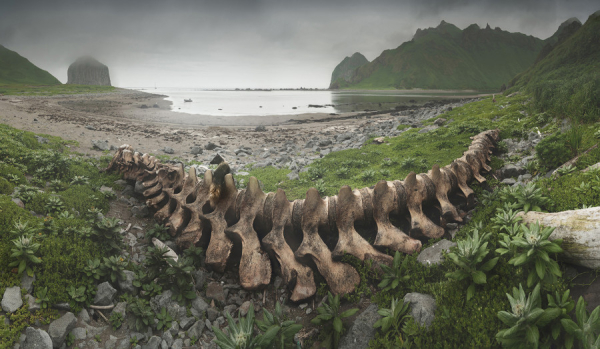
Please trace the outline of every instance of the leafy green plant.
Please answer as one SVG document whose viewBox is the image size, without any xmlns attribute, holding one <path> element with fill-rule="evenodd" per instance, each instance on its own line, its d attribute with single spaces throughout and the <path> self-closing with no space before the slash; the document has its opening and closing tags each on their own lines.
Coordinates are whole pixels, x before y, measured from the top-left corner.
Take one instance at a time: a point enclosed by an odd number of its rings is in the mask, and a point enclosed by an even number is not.
<svg viewBox="0 0 600 349">
<path fill-rule="evenodd" d="M 254 319 L 254 309 L 251 304 L 246 317 L 240 317 L 238 323 L 236 323 L 228 312 L 225 313 L 228 321 L 228 334 L 226 335 L 218 328 L 214 326 L 212 328 L 216 336 L 215 343 L 222 349 L 240 349 L 263 348 L 268 347 L 272 342 L 280 329 L 277 325 L 272 326 L 263 334 L 253 335 Z"/>
<path fill-rule="evenodd" d="M 551 283 L 558 277 L 562 276 L 558 263 L 549 256 L 550 253 L 560 253 L 563 251 L 560 245 L 562 241 L 558 239 L 553 242 L 549 241 L 548 238 L 555 228 L 543 228 L 537 223 L 529 226 L 521 225 L 523 232 L 523 236 L 518 235 L 513 237 L 511 244 L 517 247 L 519 251 L 508 261 L 515 266 L 525 265 L 532 269 L 528 274 L 527 281 L 528 288 L 540 280 L 544 282 Z"/>
<path fill-rule="evenodd" d="M 128 310 L 132 313 L 135 319 L 134 327 L 135 327 L 137 331 L 144 331 L 146 328 L 154 323 L 155 314 L 150 307 L 147 300 L 140 298 L 134 297 L 127 305 Z"/>
<path fill-rule="evenodd" d="M 267 309 L 263 309 L 263 321 L 257 320 L 256 323 L 260 331 L 267 332 L 270 328 L 277 327 L 280 328 L 275 337 L 279 348 L 284 349 L 287 344 L 293 343 L 294 335 L 302 328 L 302 324 L 297 324 L 292 320 L 285 320 L 285 317 L 279 301 L 276 301 L 275 310 L 272 315 Z"/>
<path fill-rule="evenodd" d="M 373 180 L 376 174 L 374 170 L 368 169 L 367 169 L 360 174 L 359 177 L 362 181 L 369 181 Z"/>
<path fill-rule="evenodd" d="M 54 179 L 49 182 L 49 186 L 52 191 L 56 192 L 63 191 L 67 189 L 67 185 L 60 180 L 58 179 Z"/>
<path fill-rule="evenodd" d="M 97 259 L 93 259 L 87 260 L 87 264 L 84 268 L 84 272 L 88 279 L 98 281 L 105 275 L 101 265 L 100 259 L 96 258 Z"/>
<path fill-rule="evenodd" d="M 146 232 L 146 238 L 149 240 L 153 239 L 151 238 L 156 238 L 162 241 L 167 241 L 170 237 L 169 233 L 169 228 L 164 226 L 164 225 L 159 224 L 155 224 L 153 227 Z"/>
<path fill-rule="evenodd" d="M 325 195 L 326 191 L 326 187 L 325 183 L 323 179 L 320 179 L 315 182 L 315 188 L 319 193 L 321 196 Z"/>
<path fill-rule="evenodd" d="M 348 167 L 344 166 L 343 166 L 339 168 L 338 168 L 335 173 L 337 177 L 342 178 L 348 178 L 350 171 Z"/>
<path fill-rule="evenodd" d="M 45 207 L 45 211 L 51 214 L 63 212 L 65 210 L 65 206 L 61 199 L 59 197 L 51 196 L 50 196 L 46 202 Z"/>
<path fill-rule="evenodd" d="M 570 165 L 563 167 L 557 169 L 557 173 L 562 176 L 567 175 L 576 171 L 577 170 L 576 166 Z"/>
<path fill-rule="evenodd" d="M 167 259 L 168 266 L 165 271 L 165 275 L 169 277 L 173 292 L 173 299 L 179 302 L 186 300 L 191 300 L 196 298 L 197 296 L 194 290 L 193 279 L 191 273 L 194 269 L 191 258 L 180 258 L 176 261 L 170 258 Z"/>
<path fill-rule="evenodd" d="M 144 264 L 146 270 L 147 276 L 149 280 L 153 280 L 158 277 L 158 278 L 166 276 L 161 272 L 168 267 L 168 263 L 164 256 L 164 254 L 168 252 L 168 248 L 152 247 L 148 247 L 146 254 L 146 258 Z"/>
<path fill-rule="evenodd" d="M 571 335 L 575 337 L 584 349 L 599 348 L 600 346 L 600 306 L 594 309 L 591 314 L 588 314 L 583 296 L 578 299 L 575 311 L 577 322 L 575 322 L 569 318 L 564 318 L 560 320 L 565 330 Z"/>
<path fill-rule="evenodd" d="M 165 307 L 162 307 L 160 312 L 156 314 L 156 318 L 159 320 L 157 324 L 157 330 L 166 329 L 170 328 L 173 320 L 169 313 L 167 312 Z"/>
<path fill-rule="evenodd" d="M 524 219 L 520 216 L 518 216 L 518 211 L 514 211 L 511 209 L 506 210 L 502 208 L 498 208 L 495 216 L 491 220 L 493 224 L 493 228 L 497 229 L 502 232 L 513 231 L 513 227 Z"/>
<path fill-rule="evenodd" d="M 532 211 L 542 212 L 542 207 L 544 207 L 550 203 L 550 201 L 547 197 L 543 196 L 541 188 L 537 187 L 535 183 L 531 182 L 524 186 L 508 187 L 503 188 L 500 192 L 500 198 L 504 201 L 512 204 L 513 208 L 517 209 L 521 209 L 526 213 L 531 210 Z"/>
<path fill-rule="evenodd" d="M 71 333 L 70 333 L 66 336 L 65 340 L 65 344 L 68 348 L 69 347 L 75 342 L 75 336 Z"/>
<path fill-rule="evenodd" d="M 480 265 L 489 253 L 488 244 L 490 233 L 485 233 L 479 236 L 479 229 L 473 229 L 472 235 L 463 240 L 459 240 L 452 252 L 445 256 L 460 268 L 457 271 L 445 273 L 447 277 L 459 281 L 470 278 L 471 282 L 467 290 L 467 302 L 471 299 L 475 293 L 475 284 L 486 284 L 486 272 L 489 272 L 497 263 L 499 257 L 492 258 Z"/>
<path fill-rule="evenodd" d="M 391 174 L 392 173 L 388 170 L 386 169 L 382 169 L 379 171 L 382 177 L 389 177 Z"/>
<path fill-rule="evenodd" d="M 407 282 L 410 278 L 410 274 L 407 268 L 407 264 L 408 258 L 402 258 L 402 254 L 396 250 L 394 257 L 392 267 L 387 266 L 383 264 L 379 264 L 384 274 L 382 280 L 377 286 L 385 292 L 396 288 L 403 282 Z"/>
<path fill-rule="evenodd" d="M 535 147 L 537 157 L 539 161 L 545 168 L 547 170 L 557 167 L 569 160 L 571 156 L 571 152 L 568 146 L 565 134 L 558 132 L 542 139 Z"/>
<path fill-rule="evenodd" d="M 162 286 L 152 281 L 151 283 L 145 284 L 142 285 L 142 289 L 144 292 L 144 296 L 149 297 L 153 297 L 162 293 Z"/>
<path fill-rule="evenodd" d="M 393 160 L 389 158 L 384 158 L 381 164 L 382 167 L 390 167 L 398 163 L 396 162 L 398 161 Z"/>
<path fill-rule="evenodd" d="M 328 336 L 325 342 L 331 343 L 333 348 L 338 348 L 340 338 L 343 331 L 343 326 L 342 319 L 353 315 L 360 309 L 356 308 L 352 308 L 340 313 L 340 302 L 339 295 L 334 296 L 328 291 L 328 298 L 326 303 L 316 309 L 318 314 L 311 322 L 316 325 L 322 325 L 331 326 L 333 330 Z"/>
<path fill-rule="evenodd" d="M 42 309 L 45 309 L 49 307 L 50 303 L 50 301 L 48 295 L 48 288 L 46 287 L 42 287 L 44 288 L 39 288 L 37 289 L 35 294 L 36 298 L 35 302 L 39 304 Z"/>
<path fill-rule="evenodd" d="M 130 338 L 130 346 L 132 347 L 136 347 L 138 345 L 138 341 L 137 336 L 134 336 Z"/>
<path fill-rule="evenodd" d="M 566 139 L 566 144 L 571 151 L 571 156 L 576 156 L 580 153 L 582 146 L 583 142 L 583 138 L 585 127 L 573 121 L 573 123 L 569 130 L 565 133 Z"/>
<path fill-rule="evenodd" d="M 76 288 L 72 285 L 67 288 L 67 291 L 70 297 L 77 303 L 84 303 L 86 300 L 86 295 L 85 290 L 86 292 L 86 288 L 85 286 L 81 286 L 77 288 Z"/>
<path fill-rule="evenodd" d="M 403 169 L 411 169 L 416 167 L 417 163 L 417 159 L 413 157 L 407 157 L 401 161 L 400 166 Z"/>
<path fill-rule="evenodd" d="M 566 290 L 562 295 L 556 290 L 554 298 L 551 294 L 547 294 L 548 302 L 548 307 L 555 308 L 560 310 L 560 315 L 552 321 L 550 325 L 552 333 L 552 339 L 557 342 L 562 334 L 564 347 L 569 349 L 573 347 L 574 337 L 572 334 L 565 331 L 561 331 L 563 327 L 561 321 L 563 319 L 571 319 L 569 315 L 575 306 L 574 302 L 570 296 L 570 290 Z"/>
<path fill-rule="evenodd" d="M 10 183 L 14 184 L 18 184 L 21 180 L 19 176 L 14 174 L 6 174 L 5 177 Z"/>
<path fill-rule="evenodd" d="M 20 218 L 19 221 L 14 222 L 13 227 L 13 229 L 9 232 L 11 236 L 17 238 L 21 236 L 32 236 L 36 234 L 38 230 L 38 228 L 34 226 L 30 226 L 28 222 L 22 222 Z"/>
<path fill-rule="evenodd" d="M 109 252 L 115 252 L 121 250 L 122 240 L 120 234 L 119 219 L 115 218 L 105 218 L 95 223 L 94 229 L 96 233 L 98 240 L 102 242 L 102 245 L 108 248 Z"/>
<path fill-rule="evenodd" d="M 121 257 L 115 256 L 110 256 L 109 258 L 103 257 L 103 264 L 101 265 L 101 269 L 104 275 L 108 276 L 111 282 L 114 283 L 118 280 L 125 280 L 125 275 L 123 271 L 125 267 L 124 261 Z"/>
<path fill-rule="evenodd" d="M 325 172 L 323 168 L 316 166 L 312 166 L 314 167 L 309 167 L 307 172 L 309 177 L 311 180 L 315 180 L 321 178 L 325 175 Z"/>
<path fill-rule="evenodd" d="M 71 182 L 70 181 L 70 185 L 89 185 L 89 180 L 87 177 L 83 176 L 74 176 Z"/>
<path fill-rule="evenodd" d="M 31 202 L 37 193 L 39 193 L 39 190 L 35 187 L 30 186 L 26 185 L 20 185 L 14 188 L 14 196 L 22 200 L 26 204 Z"/>
<path fill-rule="evenodd" d="M 110 322 L 113 329 L 114 330 L 115 330 L 119 329 L 122 325 L 124 321 L 124 318 L 122 313 L 121 312 L 113 311 L 110 316 L 109 321 Z"/>
<path fill-rule="evenodd" d="M 204 259 L 204 252 L 203 248 L 192 245 L 184 251 L 184 258 L 187 258 L 191 260 L 193 266 L 197 267 L 201 266 Z"/>
<path fill-rule="evenodd" d="M 29 236 L 22 236 L 12 241 L 15 247 L 11 248 L 12 253 L 10 257 L 16 259 L 9 264 L 10 267 L 18 267 L 18 274 L 21 275 L 25 270 L 28 276 L 33 277 L 34 273 L 32 267 L 31 269 L 32 264 L 38 264 L 42 262 L 41 258 L 40 258 L 35 255 L 40 248 L 40 244 L 33 242 L 33 238 Z"/>
<path fill-rule="evenodd" d="M 561 311 L 557 308 L 541 309 L 540 287 L 539 283 L 528 297 L 520 284 L 518 289 L 513 286 L 513 295 L 506 294 L 511 305 L 511 312 L 503 311 L 499 311 L 497 315 L 500 320 L 510 328 L 501 330 L 497 333 L 496 338 L 505 348 L 537 348 L 539 344 L 539 328 L 544 326 L 560 315 Z"/>
<path fill-rule="evenodd" d="M 407 320 L 412 316 L 409 314 L 410 306 L 410 302 L 402 302 L 402 304 L 398 304 L 399 302 L 397 298 L 392 298 L 390 309 L 379 309 L 378 314 L 382 316 L 374 325 L 374 328 L 380 328 L 388 339 L 397 339 L 400 343 L 396 344 L 404 345 L 404 341 L 402 338 L 402 328 L 406 320 Z"/>
</svg>

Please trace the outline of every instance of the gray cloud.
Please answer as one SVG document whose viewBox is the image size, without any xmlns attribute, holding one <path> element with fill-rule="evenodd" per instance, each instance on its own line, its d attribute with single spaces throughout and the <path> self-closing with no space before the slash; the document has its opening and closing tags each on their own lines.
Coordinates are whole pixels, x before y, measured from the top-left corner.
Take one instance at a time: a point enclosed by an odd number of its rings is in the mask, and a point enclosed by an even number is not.
<svg viewBox="0 0 600 349">
<path fill-rule="evenodd" d="M 90 54 L 109 66 L 113 82 L 119 86 L 150 86 L 156 83 L 162 86 L 217 87 L 327 87 L 332 69 L 345 57 L 359 50 L 371 61 L 384 50 L 394 48 L 411 38 L 417 28 L 436 26 L 442 19 L 463 28 L 473 23 L 522 32 L 542 38 L 550 36 L 562 21 L 575 15 L 582 21 L 599 8 L 596 2 L 587 0 L 552 0 L 507 1 L 445 0 L 403 1 L 381 0 L 370 1 L 342 0 L 323 1 L 311 0 L 298 1 L 286 0 L 191 1 L 121 0 L 96 1 L 84 0 L 26 1 L 0 3 L 0 43 L 30 59 L 33 63 L 50 72 L 62 81 L 66 81 L 67 66 L 81 55 Z"/>
</svg>

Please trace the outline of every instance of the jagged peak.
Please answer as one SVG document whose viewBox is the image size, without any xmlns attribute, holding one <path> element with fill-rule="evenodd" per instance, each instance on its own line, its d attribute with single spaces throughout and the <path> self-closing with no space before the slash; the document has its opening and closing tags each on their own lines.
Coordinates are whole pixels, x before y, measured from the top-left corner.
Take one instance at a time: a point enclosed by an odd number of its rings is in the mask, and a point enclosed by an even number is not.
<svg viewBox="0 0 600 349">
<path fill-rule="evenodd" d="M 576 22 L 580 24 L 582 24 L 580 20 L 579 19 L 575 17 L 572 17 L 561 23 L 562 24 L 558 27 L 563 27 L 568 25 L 574 22 Z"/>
<path fill-rule="evenodd" d="M 491 28 L 488 22 L 486 25 L 486 29 L 485 27 L 486 30 L 491 30 Z"/>
<path fill-rule="evenodd" d="M 474 23 L 465 28 L 465 30 L 477 30 L 481 29 L 478 24 Z"/>
<path fill-rule="evenodd" d="M 443 20 L 441 20 L 440 24 L 436 27 L 439 28 L 443 26 L 449 24 Z"/>
</svg>

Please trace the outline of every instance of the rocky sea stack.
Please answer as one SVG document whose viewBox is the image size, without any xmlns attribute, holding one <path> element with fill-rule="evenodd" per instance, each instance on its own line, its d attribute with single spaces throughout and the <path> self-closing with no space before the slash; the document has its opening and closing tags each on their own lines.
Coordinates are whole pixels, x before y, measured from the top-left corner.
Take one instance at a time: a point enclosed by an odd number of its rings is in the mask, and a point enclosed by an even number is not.
<svg viewBox="0 0 600 349">
<path fill-rule="evenodd" d="M 67 84 L 92 85 L 96 85 L 111 86 L 109 71 L 107 66 L 101 63 L 92 57 L 88 56 L 84 56 L 79 58 L 68 67 L 68 80 Z"/>
</svg>

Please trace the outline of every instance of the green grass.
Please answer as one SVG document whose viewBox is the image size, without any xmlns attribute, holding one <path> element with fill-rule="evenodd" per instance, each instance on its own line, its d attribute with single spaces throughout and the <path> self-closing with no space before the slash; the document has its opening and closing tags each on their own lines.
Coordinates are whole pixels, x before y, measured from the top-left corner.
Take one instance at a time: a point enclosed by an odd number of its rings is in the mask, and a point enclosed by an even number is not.
<svg viewBox="0 0 600 349">
<path fill-rule="evenodd" d="M 39 85 L 17 84 L 4 84 L 0 81 L 0 94 L 9 95 L 38 96 L 68 95 L 75 94 L 100 93 L 114 92 L 115 87 L 109 86 L 81 85 L 64 84 L 52 85 Z"/>
<path fill-rule="evenodd" d="M 489 97 L 480 102 L 468 104 L 445 113 L 439 117 L 455 120 L 447 127 L 442 127 L 424 134 L 418 134 L 419 128 L 411 129 L 394 138 L 387 138 L 385 144 L 372 144 L 369 140 L 359 149 L 350 149 L 331 153 L 309 165 L 309 171 L 300 173 L 300 180 L 288 180 L 286 176 L 290 171 L 286 169 L 276 169 L 271 167 L 249 170 L 248 176 L 236 176 L 237 181 L 245 177 L 245 184 L 249 176 L 254 176 L 263 182 L 265 191 L 273 191 L 278 187 L 284 189 L 289 200 L 304 198 L 307 190 L 316 185 L 318 180 L 323 180 L 325 184 L 325 195 L 336 195 L 342 185 L 348 185 L 355 189 L 372 186 L 382 179 L 386 180 L 403 179 L 412 171 L 417 173 L 426 172 L 436 163 L 442 166 L 447 165 L 456 158 L 460 157 L 470 144 L 470 137 L 485 130 L 499 128 L 503 138 L 523 137 L 538 130 L 553 132 L 558 126 L 551 124 L 542 129 L 547 120 L 531 109 L 527 102 L 529 96 L 517 96 L 513 97 L 497 96 L 494 104 Z M 340 171 L 342 167 L 348 168 L 347 175 L 341 175 Z M 371 178 L 363 173 L 370 170 L 374 172 Z M 525 118 L 519 111 L 527 111 L 530 116 Z M 424 122 L 425 126 L 432 123 L 434 119 Z M 383 177 L 382 172 L 389 171 L 389 175 Z"/>
<path fill-rule="evenodd" d="M 28 60 L 17 53 L 8 49 L 1 45 L 0 46 L 0 85 L 18 84 L 37 85 L 55 85 L 61 83 L 56 78 L 46 71 L 39 68 L 33 64 Z"/>
<path fill-rule="evenodd" d="M 446 24 L 440 27 L 426 30 L 415 39 L 404 43 L 395 49 L 385 51 L 373 61 L 357 68 L 350 82 L 339 80 L 337 87 L 355 89 L 408 89 L 413 88 L 436 89 L 464 89 L 497 90 L 515 76 L 532 65 L 544 44 L 543 40 L 519 33 L 482 29 L 474 25 L 462 30 L 450 24 Z"/>
<path fill-rule="evenodd" d="M 570 37 L 557 45 L 548 55 L 528 70 L 514 78 L 510 85 L 514 85 L 507 93 L 519 90 L 525 90 L 533 95 L 536 108 L 542 111 L 546 111 L 563 118 L 571 118 L 587 122 L 596 121 L 600 118 L 600 46 L 596 43 L 600 42 L 600 15 L 592 15 L 581 28 Z"/>
</svg>

